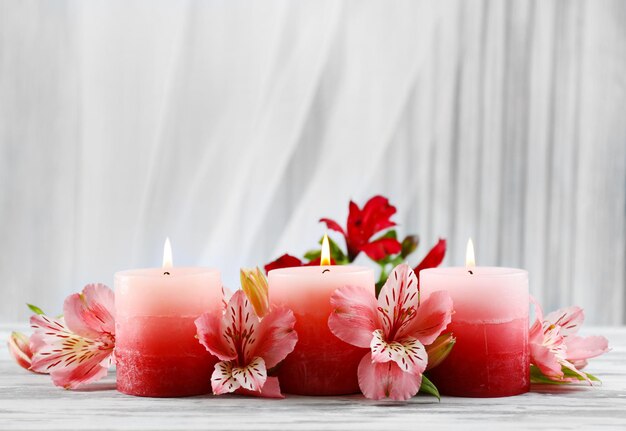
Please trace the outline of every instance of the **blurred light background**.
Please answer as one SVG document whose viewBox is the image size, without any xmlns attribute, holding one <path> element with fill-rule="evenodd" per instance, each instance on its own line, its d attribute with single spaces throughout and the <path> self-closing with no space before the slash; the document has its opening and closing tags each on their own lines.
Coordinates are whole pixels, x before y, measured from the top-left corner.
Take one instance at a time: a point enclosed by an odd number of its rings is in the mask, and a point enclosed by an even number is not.
<svg viewBox="0 0 626 431">
<path fill-rule="evenodd" d="M 626 1 L 610 1 L 38 1 L 0 0 L 0 323 L 26 319 L 28 301 L 51 313 L 60 312 L 64 296 L 94 280 L 111 284 L 115 270 L 160 265 L 164 238 L 171 236 L 176 264 L 220 267 L 226 286 L 237 288 L 238 267 L 263 264 L 287 251 L 298 255 L 315 245 L 325 228 L 316 221 L 323 215 L 345 221 L 349 198 L 361 204 L 380 192 L 396 204 L 400 234 L 419 233 L 422 243 L 412 259 L 417 262 L 439 237 L 448 238 L 449 252 L 444 265 L 463 265 L 466 238 L 474 237 L 478 264 L 523 267 L 530 271 L 531 290 L 548 310 L 576 303 L 586 308 L 588 321 L 596 325 L 625 323 L 626 225 Z"/>
</svg>

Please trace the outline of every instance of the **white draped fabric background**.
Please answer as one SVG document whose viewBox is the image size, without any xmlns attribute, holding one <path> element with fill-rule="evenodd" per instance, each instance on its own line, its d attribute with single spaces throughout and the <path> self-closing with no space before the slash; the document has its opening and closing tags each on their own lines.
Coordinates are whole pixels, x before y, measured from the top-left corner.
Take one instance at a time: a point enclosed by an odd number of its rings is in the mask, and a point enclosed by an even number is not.
<svg viewBox="0 0 626 431">
<path fill-rule="evenodd" d="M 324 215 L 344 223 L 350 197 L 360 204 L 376 193 L 386 194 L 396 206 L 400 233 L 419 233 L 422 242 L 411 263 L 419 259 L 440 236 L 448 239 L 447 265 L 463 265 L 465 241 L 473 236 L 479 264 L 524 267 L 530 271 L 531 291 L 550 309 L 575 303 L 586 308 L 588 321 L 599 325 L 625 322 L 626 174 L 626 1 L 126 1 L 0 1 L 0 322 L 27 318 L 26 302 L 36 303 L 51 313 L 60 312 L 63 298 L 92 280 L 111 284 L 115 270 L 160 265 L 164 237 L 171 236 L 176 264 L 220 267 L 226 285 L 236 289 L 239 267 L 266 263 L 285 251 L 299 254 L 314 246 L 325 228 L 316 221 Z"/>
</svg>

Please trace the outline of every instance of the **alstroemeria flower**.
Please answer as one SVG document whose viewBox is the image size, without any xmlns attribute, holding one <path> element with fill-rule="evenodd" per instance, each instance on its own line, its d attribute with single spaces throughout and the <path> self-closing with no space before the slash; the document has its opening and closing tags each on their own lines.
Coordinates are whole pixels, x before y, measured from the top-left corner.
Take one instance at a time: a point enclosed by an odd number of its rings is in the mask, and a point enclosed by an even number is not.
<svg viewBox="0 0 626 431">
<path fill-rule="evenodd" d="M 358 373 L 359 386 L 366 398 L 379 399 L 388 397 L 395 400 L 406 400 L 418 392 L 421 384 L 422 374 L 428 365 L 428 356 L 425 346 L 432 344 L 450 322 L 452 313 L 452 301 L 447 291 L 435 292 L 425 300 L 421 302 L 417 279 L 415 274 L 408 265 L 402 264 L 393 269 L 377 300 L 373 292 L 360 287 L 346 286 L 335 291 L 331 298 L 333 312 L 329 318 L 329 328 L 338 338 L 357 347 L 370 348 L 370 352 L 365 355 L 359 364 Z"/>
<path fill-rule="evenodd" d="M 575 306 L 557 310 L 548 314 L 544 318 L 541 306 L 533 299 L 535 309 L 536 319 L 529 331 L 529 337 L 531 364 L 537 367 L 546 378 L 558 382 L 575 382 L 581 380 L 585 380 L 591 384 L 591 380 L 587 374 L 580 370 L 587 365 L 587 360 L 600 355 L 608 351 L 608 340 L 602 336 L 595 336 L 583 337 L 576 335 L 584 320 L 584 311 L 579 307 Z M 573 377 L 566 376 L 566 370 L 571 370 Z"/>
<path fill-rule="evenodd" d="M 382 237 L 370 242 L 373 235 L 385 229 L 395 226 L 395 222 L 391 221 L 391 216 L 396 213 L 396 208 L 390 204 L 387 198 L 379 195 L 372 198 L 366 203 L 362 209 L 354 202 L 350 200 L 346 231 L 336 221 L 323 217 L 319 222 L 324 222 L 329 229 L 339 232 L 344 236 L 348 251 L 349 260 L 353 261 L 360 252 L 364 252 L 372 259 L 377 261 L 389 255 L 400 253 L 402 246 L 396 238 Z"/>
<path fill-rule="evenodd" d="M 83 384 L 95 381 L 105 376 L 112 362 L 115 342 L 114 294 L 112 290 L 103 284 L 88 284 L 81 292 L 69 296 L 64 303 L 64 317 L 57 319 L 42 315 L 31 316 L 30 322 L 35 331 L 30 340 L 30 345 L 33 352 L 31 368 L 34 372 L 50 373 L 54 384 L 69 389 L 74 389 Z"/>
<path fill-rule="evenodd" d="M 268 370 L 274 367 L 294 350 L 297 340 L 297 335 L 294 329 L 296 319 L 291 311 L 285 308 L 272 308 L 261 318 L 255 313 L 255 309 L 243 291 L 239 290 L 231 298 L 223 314 L 219 317 L 213 313 L 205 313 L 195 321 L 199 341 L 207 350 L 221 361 L 216 364 L 211 380 L 213 392 L 217 395 L 234 392 L 273 398 L 282 398 L 277 377 L 268 377 Z"/>
</svg>

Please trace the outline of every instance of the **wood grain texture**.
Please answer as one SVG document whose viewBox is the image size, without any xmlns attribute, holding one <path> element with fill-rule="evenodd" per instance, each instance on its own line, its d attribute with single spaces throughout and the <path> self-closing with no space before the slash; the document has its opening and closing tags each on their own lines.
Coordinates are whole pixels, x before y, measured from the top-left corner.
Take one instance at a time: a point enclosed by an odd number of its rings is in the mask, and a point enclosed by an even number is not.
<svg viewBox="0 0 626 431">
<path fill-rule="evenodd" d="M 588 369 L 603 380 L 602 387 L 560 387 L 541 385 L 533 386 L 531 393 L 516 397 L 485 399 L 443 397 L 441 402 L 420 395 L 407 402 L 374 402 L 358 396 L 340 397 L 314 397 L 288 396 L 283 400 L 270 400 L 229 396 L 210 396 L 174 399 L 152 399 L 126 396 L 115 391 L 113 375 L 81 391 L 66 391 L 53 387 L 48 377 L 26 372 L 11 361 L 4 345 L 0 351 L 0 430 L 65 430 L 69 429 L 114 430 L 187 430 L 205 429 L 248 430 L 256 429 L 327 430 L 357 429 L 362 430 L 468 429 L 485 430 L 511 429 L 562 430 L 597 428 L 623 430 L 626 425 L 626 328 L 587 328 L 588 334 L 605 334 L 609 339 L 613 351 L 593 361 Z M 0 339 L 6 339 L 10 326 L 0 326 Z"/>
<path fill-rule="evenodd" d="M 0 247 L 0 323 L 28 318 L 24 302 L 36 303 L 52 313 L 59 311 L 64 297 L 90 281 L 111 284 L 115 270 L 158 265 L 165 235 L 172 237 L 177 264 L 220 267 L 227 287 L 237 288 L 238 269 L 265 263 L 286 251 L 299 254 L 313 247 L 325 229 L 316 221 L 323 216 L 345 220 L 349 198 L 362 203 L 376 192 L 388 195 L 397 206 L 400 233 L 419 233 L 422 244 L 410 263 L 415 263 L 440 236 L 448 239 L 449 252 L 444 265 L 462 265 L 466 239 L 473 236 L 479 264 L 528 268 L 532 292 L 549 310 L 575 303 L 585 307 L 588 321 L 597 325 L 626 323 L 626 4 L 622 0 L 473 1 L 321 1 L 295 2 L 151 1 L 97 2 L 0 0 Z"/>
</svg>

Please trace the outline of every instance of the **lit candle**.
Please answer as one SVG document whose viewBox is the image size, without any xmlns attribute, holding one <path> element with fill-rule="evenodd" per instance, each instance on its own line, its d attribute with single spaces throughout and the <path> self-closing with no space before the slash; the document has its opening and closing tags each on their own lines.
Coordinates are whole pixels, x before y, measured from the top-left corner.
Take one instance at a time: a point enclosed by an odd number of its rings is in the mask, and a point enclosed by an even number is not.
<svg viewBox="0 0 626 431">
<path fill-rule="evenodd" d="M 219 271 L 213 269 L 173 267 L 169 238 L 164 247 L 163 268 L 137 269 L 115 273 L 116 331 L 117 387 L 120 392 L 132 395 L 158 397 L 168 397 L 197 395 L 211 392 L 210 380 L 216 360 L 196 339 L 196 327 L 193 320 L 206 311 L 220 313 L 223 296 Z"/>
<path fill-rule="evenodd" d="M 355 266 L 331 266 L 328 241 L 325 236 L 322 247 L 322 257 L 320 266 L 297 267 L 272 270 L 268 275 L 270 302 L 274 304 L 291 308 L 296 318 L 295 328 L 298 335 L 298 342 L 294 350 L 279 367 L 278 373 L 281 389 L 287 393 L 307 395 L 333 395 L 350 394 L 359 392 L 357 373 L 358 365 L 367 350 L 352 346 L 340 340 L 331 333 L 328 327 L 328 320 L 331 310 L 330 298 L 335 290 L 346 285 L 363 287 L 374 292 L 375 288 L 374 273 L 370 268 Z"/>
<path fill-rule="evenodd" d="M 446 330 L 454 333 L 456 343 L 447 359 L 428 373 L 442 394 L 471 397 L 495 397 L 515 395 L 527 392 L 530 387 L 528 333 L 529 296 L 528 287 L 528 274 L 526 270 L 498 267 L 476 267 L 474 261 L 474 249 L 470 238 L 466 254 L 466 267 L 426 269 L 420 272 L 420 289 L 425 298 L 434 291 L 447 290 L 453 299 L 454 311 L 451 323 Z"/>
</svg>

